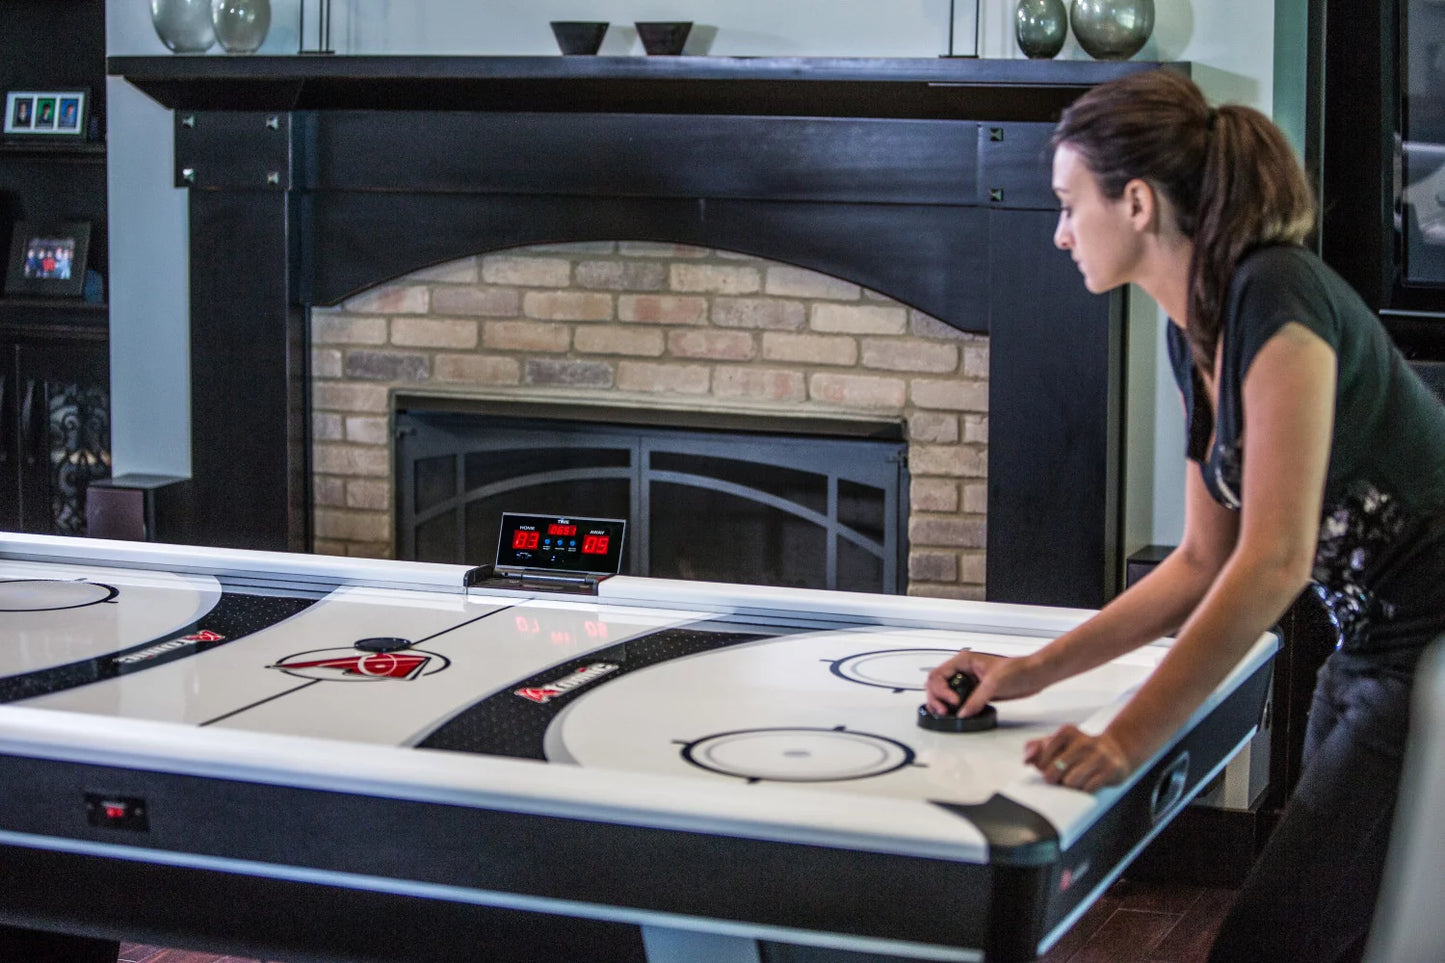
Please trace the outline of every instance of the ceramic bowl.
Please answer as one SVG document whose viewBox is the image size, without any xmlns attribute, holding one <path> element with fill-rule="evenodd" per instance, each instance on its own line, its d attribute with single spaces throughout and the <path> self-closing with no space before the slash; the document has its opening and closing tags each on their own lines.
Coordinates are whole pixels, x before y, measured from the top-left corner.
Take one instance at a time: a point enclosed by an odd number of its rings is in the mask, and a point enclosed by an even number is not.
<svg viewBox="0 0 1445 963">
<path fill-rule="evenodd" d="M 599 50 L 608 27 L 608 22 L 568 21 L 552 21 L 550 25 L 562 54 L 567 55 L 595 55 Z"/>
<path fill-rule="evenodd" d="M 634 25 L 648 55 L 677 55 L 682 52 L 693 24 L 689 22 L 636 22 Z"/>
</svg>

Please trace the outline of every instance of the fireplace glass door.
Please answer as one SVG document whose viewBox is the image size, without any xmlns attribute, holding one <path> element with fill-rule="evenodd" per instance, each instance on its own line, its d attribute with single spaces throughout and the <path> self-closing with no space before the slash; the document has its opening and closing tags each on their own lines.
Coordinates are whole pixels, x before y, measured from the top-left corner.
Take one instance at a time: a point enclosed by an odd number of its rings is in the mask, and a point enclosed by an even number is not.
<svg viewBox="0 0 1445 963">
<path fill-rule="evenodd" d="M 1398 217 L 1404 256 L 1405 283 L 1445 285 L 1445 9 L 1438 0 L 1411 0 L 1404 5 L 1403 46 L 1405 51 L 1401 103 L 1403 132 L 1400 153 Z"/>
<path fill-rule="evenodd" d="M 401 558 L 476 565 L 493 560 L 502 512 L 625 518 L 629 524 L 621 571 L 627 574 L 740 583 L 892 593 L 905 592 L 907 493 L 906 444 L 902 441 L 729 431 L 675 429 L 503 417 L 464 413 L 403 411 L 397 413 L 397 547 Z"/>
</svg>

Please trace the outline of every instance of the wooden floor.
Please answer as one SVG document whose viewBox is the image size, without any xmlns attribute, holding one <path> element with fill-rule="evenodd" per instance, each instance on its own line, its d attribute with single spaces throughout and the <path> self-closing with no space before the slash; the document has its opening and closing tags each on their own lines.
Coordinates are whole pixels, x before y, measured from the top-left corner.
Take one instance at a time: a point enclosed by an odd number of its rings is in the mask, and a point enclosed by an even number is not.
<svg viewBox="0 0 1445 963">
<path fill-rule="evenodd" d="M 1143 884 L 1125 880 L 1115 884 L 1042 959 L 1042 963 L 1204 963 L 1215 934 L 1234 897 L 1235 890 L 1170 884 Z"/>
<path fill-rule="evenodd" d="M 1115 884 L 1059 943 L 1042 959 L 1040 963 L 1204 963 L 1215 932 L 1235 894 L 1233 890 L 1169 884 L 1144 884 L 1125 880 Z M 123 943 L 119 959 L 123 963 L 254 963 L 238 957 Z"/>
</svg>

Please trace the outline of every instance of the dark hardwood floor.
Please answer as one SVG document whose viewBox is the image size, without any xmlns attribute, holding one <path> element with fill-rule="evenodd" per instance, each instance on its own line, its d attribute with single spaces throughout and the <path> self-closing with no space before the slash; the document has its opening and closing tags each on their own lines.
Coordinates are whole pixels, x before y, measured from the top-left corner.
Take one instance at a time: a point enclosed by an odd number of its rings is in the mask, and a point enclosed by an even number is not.
<svg viewBox="0 0 1445 963">
<path fill-rule="evenodd" d="M 1042 959 L 1040 963 L 1204 963 L 1215 934 L 1234 897 L 1235 890 L 1175 884 L 1143 883 L 1124 880 L 1116 883 Z"/>
<path fill-rule="evenodd" d="M 1235 893 L 1232 889 L 1170 884 L 1142 883 L 1125 880 L 1114 884 L 1044 958 L 1040 963 L 1204 963 L 1214 935 Z M 256 963 L 239 957 L 134 944 L 122 944 L 119 963 Z"/>
</svg>

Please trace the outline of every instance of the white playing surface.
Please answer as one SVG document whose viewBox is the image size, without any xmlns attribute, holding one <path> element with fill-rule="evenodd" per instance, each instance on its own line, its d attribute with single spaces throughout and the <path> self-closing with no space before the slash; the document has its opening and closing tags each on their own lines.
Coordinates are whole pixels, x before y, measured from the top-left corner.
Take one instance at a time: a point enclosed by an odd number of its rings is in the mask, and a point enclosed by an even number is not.
<svg viewBox="0 0 1445 963">
<path fill-rule="evenodd" d="M 926 671 L 963 646 L 1011 656 L 1034 650 L 1048 639 L 1004 634 L 874 626 L 787 634 L 667 661 L 594 683 L 576 695 L 546 730 L 547 759 L 596 769 L 684 776 L 740 785 L 763 781 L 895 797 L 975 803 L 1028 774 L 1021 761 L 1025 742 L 1066 722 L 1102 724 L 1157 663 L 1163 649 L 1146 648 L 1028 699 L 999 704 L 1000 728 L 983 733 L 937 733 L 915 725 Z M 416 744 L 467 707 L 547 669 L 620 642 L 707 619 L 707 613 L 622 604 L 345 586 L 270 628 L 184 658 L 21 701 L 27 707 L 398 746 Z M 221 594 L 211 576 L 7 561 L 0 563 L 0 668 L 8 675 L 95 658 L 166 636 L 200 619 Z M 353 661 L 363 654 L 352 643 L 377 636 L 405 638 L 409 670 L 393 675 L 296 664 Z"/>
<path fill-rule="evenodd" d="M 547 757 L 592 766 L 697 776 L 728 782 L 757 778 L 856 792 L 967 803 L 979 802 L 1027 772 L 1021 761 L 1026 740 L 1048 734 L 1065 722 L 1079 723 L 1120 706 L 1163 655 L 1159 649 L 1146 649 L 1064 682 L 1035 697 L 998 704 L 1000 727 L 980 733 L 939 733 L 916 726 L 926 672 L 963 646 L 1003 655 L 1025 654 L 1047 641 L 1011 636 L 915 629 L 857 628 L 795 635 L 735 646 L 676 660 L 612 680 L 568 706 L 548 732 Z M 688 745 L 700 765 L 690 764 L 681 751 Z"/>
</svg>

